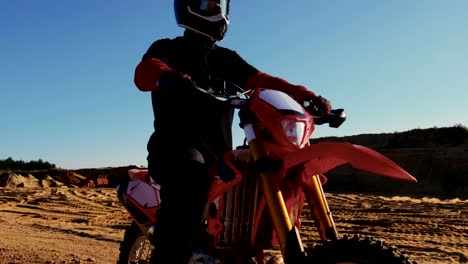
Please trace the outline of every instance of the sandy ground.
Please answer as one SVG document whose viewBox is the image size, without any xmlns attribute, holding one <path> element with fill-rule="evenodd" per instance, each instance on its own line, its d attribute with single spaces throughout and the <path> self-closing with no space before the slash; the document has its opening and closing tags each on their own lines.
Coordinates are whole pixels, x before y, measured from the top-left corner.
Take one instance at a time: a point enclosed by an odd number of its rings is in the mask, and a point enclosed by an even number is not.
<svg viewBox="0 0 468 264">
<path fill-rule="evenodd" d="M 116 263 L 119 244 L 123 237 L 124 229 L 130 220 L 116 198 L 115 190 L 110 188 L 98 188 L 94 189 L 62 187 L 58 188 L 0 188 L 0 263 Z M 351 233 L 370 235 L 394 245 L 419 263 L 466 263 L 468 255 L 468 200 L 463 201 L 458 199 L 442 200 L 435 198 L 419 198 L 348 194 L 327 194 L 338 228 L 342 234 Z M 303 227 L 305 240 L 310 243 L 317 239 L 311 222 L 303 218 Z"/>
</svg>

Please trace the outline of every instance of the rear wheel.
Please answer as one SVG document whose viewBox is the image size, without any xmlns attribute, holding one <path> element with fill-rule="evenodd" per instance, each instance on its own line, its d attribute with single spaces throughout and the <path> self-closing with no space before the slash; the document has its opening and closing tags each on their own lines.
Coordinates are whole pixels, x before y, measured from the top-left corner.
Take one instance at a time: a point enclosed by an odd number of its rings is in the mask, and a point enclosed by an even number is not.
<svg viewBox="0 0 468 264">
<path fill-rule="evenodd" d="M 354 236 L 345 236 L 336 241 L 326 243 L 310 249 L 307 253 L 309 259 L 308 263 L 345 264 L 411 264 L 416 262 L 410 261 L 406 255 L 402 254 L 394 247 L 388 245 L 383 242 L 370 237 L 360 236 L 356 235 Z"/>
<path fill-rule="evenodd" d="M 125 233 L 124 238 L 120 245 L 120 251 L 119 258 L 116 264 L 146 264 L 150 263 L 150 259 L 152 254 L 154 250 L 154 246 L 146 235 L 143 233 L 135 222 L 132 222 L 130 226 L 126 229 Z"/>
</svg>

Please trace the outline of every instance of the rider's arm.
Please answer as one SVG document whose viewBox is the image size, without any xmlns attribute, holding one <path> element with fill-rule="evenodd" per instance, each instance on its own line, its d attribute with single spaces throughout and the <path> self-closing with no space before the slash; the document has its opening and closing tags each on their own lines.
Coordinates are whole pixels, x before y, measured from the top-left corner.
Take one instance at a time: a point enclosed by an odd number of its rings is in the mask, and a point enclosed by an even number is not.
<svg viewBox="0 0 468 264">
<path fill-rule="evenodd" d="M 164 40 L 159 40 L 153 43 L 143 57 L 141 62 L 137 66 L 135 70 L 134 78 L 134 82 L 138 89 L 142 91 L 153 91 L 157 92 L 161 89 L 157 86 L 157 82 L 164 73 L 167 72 L 172 71 L 172 68 L 167 65 L 168 46 L 170 45 L 169 40 L 163 39 Z"/>
<path fill-rule="evenodd" d="M 159 87 L 156 85 L 162 74 L 166 72 L 173 70 L 159 59 L 155 58 L 146 58 L 141 61 L 135 69 L 134 82 L 138 89 L 142 91 L 160 91 Z"/>
</svg>

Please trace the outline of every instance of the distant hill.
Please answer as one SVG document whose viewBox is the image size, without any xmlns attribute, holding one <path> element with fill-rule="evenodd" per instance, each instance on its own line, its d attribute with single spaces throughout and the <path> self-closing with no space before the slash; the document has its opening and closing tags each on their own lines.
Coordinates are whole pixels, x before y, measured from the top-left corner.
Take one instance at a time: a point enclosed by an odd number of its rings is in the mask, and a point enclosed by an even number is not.
<svg viewBox="0 0 468 264">
<path fill-rule="evenodd" d="M 408 183 L 375 176 L 346 166 L 339 167 L 327 173 L 329 180 L 324 190 L 340 192 L 386 192 L 406 194 L 432 195 L 450 197 L 461 197 L 468 198 L 468 129 L 462 125 L 452 127 L 419 129 L 415 129 L 403 132 L 380 134 L 364 134 L 342 137 L 327 137 L 310 140 L 313 143 L 328 141 L 337 142 L 347 142 L 372 148 L 388 157 L 418 179 L 418 183 Z"/>
<path fill-rule="evenodd" d="M 444 197 L 456 197 L 468 199 L 468 128 L 459 125 L 453 127 L 418 129 L 401 132 L 377 134 L 364 134 L 341 137 L 325 137 L 311 140 L 311 143 L 327 142 L 347 142 L 365 146 L 373 149 L 386 156 L 417 178 L 418 183 L 409 183 L 385 178 L 354 169 L 347 165 L 334 169 L 327 173 L 328 181 L 324 188 L 328 192 L 359 192 L 386 193 L 406 195 L 422 195 Z M 32 175 L 40 181 L 49 177 L 49 176 L 59 183 L 63 183 L 69 186 L 81 187 L 98 185 L 98 178 L 106 178 L 105 186 L 116 187 L 119 183 L 128 179 L 127 171 L 138 166 L 131 166 L 104 168 L 89 168 L 74 170 L 53 169 L 38 171 L 19 171 L 9 172 L 0 170 L 0 187 L 21 185 L 16 183 L 19 174 L 27 178 Z M 9 184 L 7 179 L 12 179 Z"/>
<path fill-rule="evenodd" d="M 316 139 L 312 139 L 310 143 L 324 142 L 322 141 L 341 142 L 349 142 L 355 144 L 361 145 L 375 149 L 388 149 L 411 148 L 423 148 L 446 147 L 454 147 L 461 146 L 468 143 L 468 128 L 461 125 L 451 127 L 416 129 L 402 132 L 371 134 L 362 134 L 350 136 L 338 137 L 324 137 Z"/>
</svg>

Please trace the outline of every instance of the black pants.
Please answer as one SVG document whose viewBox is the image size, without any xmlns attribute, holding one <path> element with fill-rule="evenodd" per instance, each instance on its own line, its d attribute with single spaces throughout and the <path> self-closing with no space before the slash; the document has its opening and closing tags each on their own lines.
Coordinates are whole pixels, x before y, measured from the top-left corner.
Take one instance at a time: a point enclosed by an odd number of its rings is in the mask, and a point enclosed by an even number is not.
<svg viewBox="0 0 468 264">
<path fill-rule="evenodd" d="M 155 151 L 150 152 L 148 159 L 148 169 L 150 174 L 161 186 L 161 208 L 159 212 L 155 239 L 156 253 L 155 257 L 152 259 L 152 263 L 163 264 L 186 264 L 196 243 L 197 234 L 200 234 L 201 218 L 205 204 L 206 204 L 210 181 L 208 167 L 202 154 L 196 149 L 190 146 L 173 146 L 170 148 L 161 148 Z"/>
</svg>

